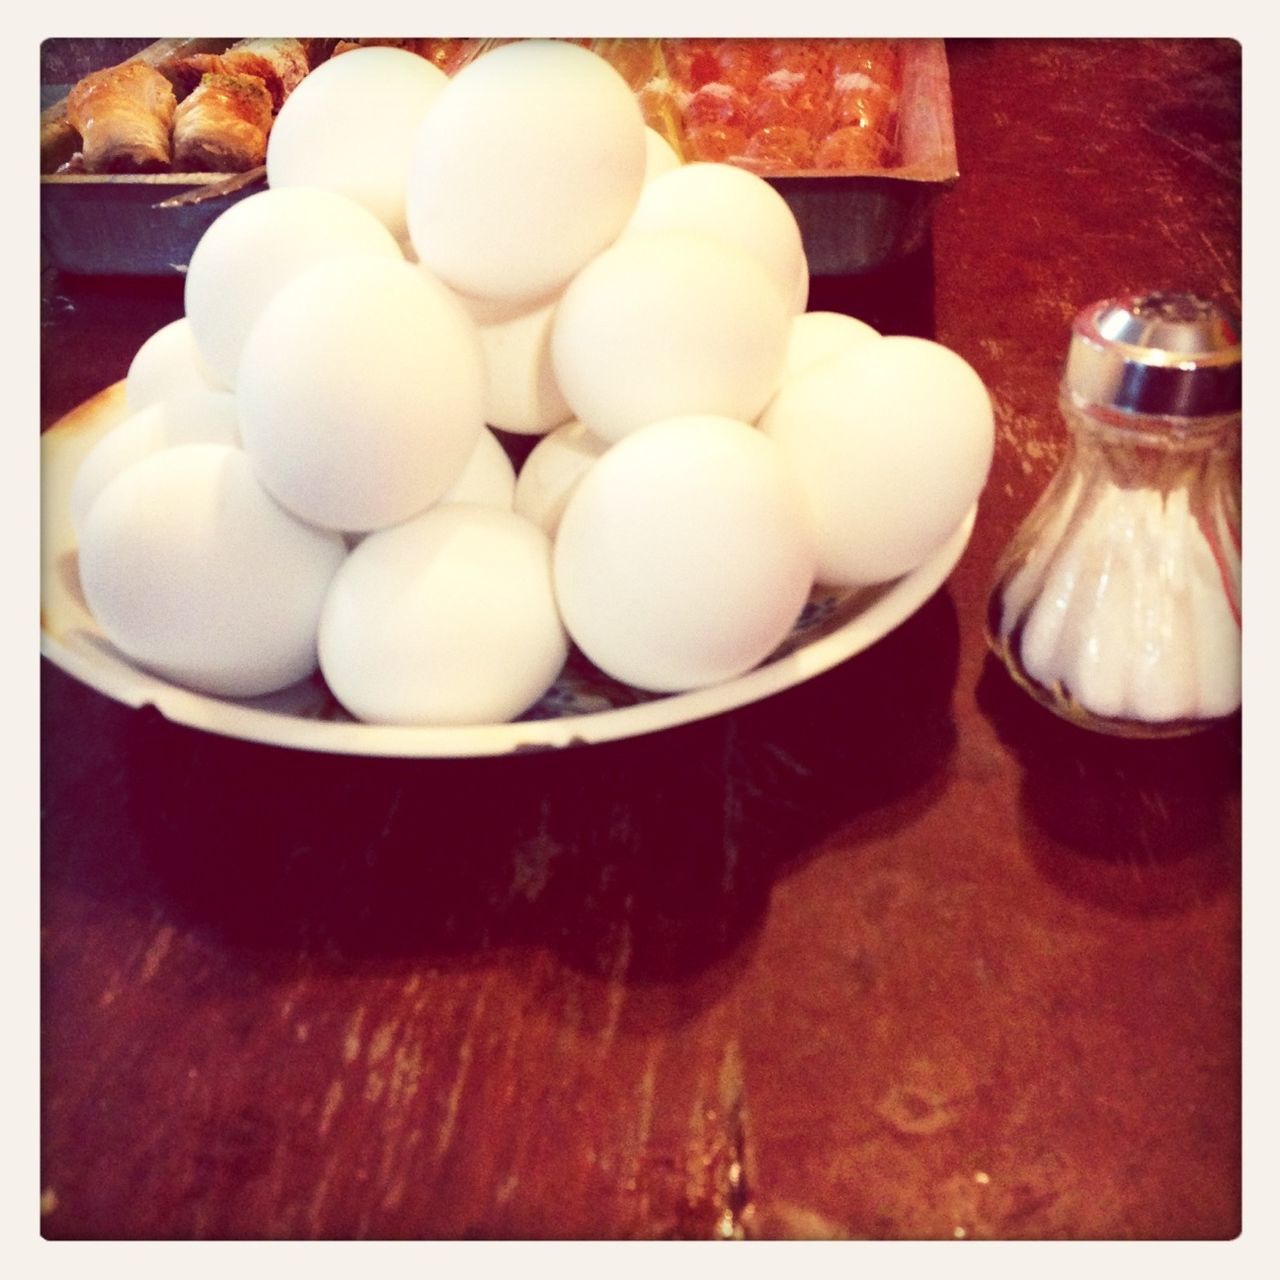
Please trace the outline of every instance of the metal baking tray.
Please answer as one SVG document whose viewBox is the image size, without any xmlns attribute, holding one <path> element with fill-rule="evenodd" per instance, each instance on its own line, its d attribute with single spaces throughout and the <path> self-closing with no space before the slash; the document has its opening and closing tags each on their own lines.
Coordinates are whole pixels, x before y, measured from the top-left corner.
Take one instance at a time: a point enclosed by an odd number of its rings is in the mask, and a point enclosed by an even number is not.
<svg viewBox="0 0 1280 1280">
<path fill-rule="evenodd" d="M 866 273 L 918 250 L 927 239 L 934 203 L 959 178 L 945 47 L 941 39 L 902 40 L 899 164 L 891 169 L 854 173 L 808 171 L 763 175 L 784 196 L 800 226 L 812 276 L 840 276 Z M 196 243 L 212 221 L 234 202 L 262 187 L 261 171 L 254 174 L 62 175 L 48 173 L 41 175 L 41 239 L 45 262 L 72 274 L 162 276 L 184 273 Z M 211 41 L 162 41 L 167 46 Z"/>
<path fill-rule="evenodd" d="M 812 276 L 860 275 L 906 256 L 926 244 L 935 201 L 959 179 L 949 76 L 943 40 L 921 39 L 902 41 L 902 80 L 899 109 L 899 164 L 891 169 L 852 174 L 813 171 L 765 176 L 783 196 L 799 223 Z"/>
</svg>

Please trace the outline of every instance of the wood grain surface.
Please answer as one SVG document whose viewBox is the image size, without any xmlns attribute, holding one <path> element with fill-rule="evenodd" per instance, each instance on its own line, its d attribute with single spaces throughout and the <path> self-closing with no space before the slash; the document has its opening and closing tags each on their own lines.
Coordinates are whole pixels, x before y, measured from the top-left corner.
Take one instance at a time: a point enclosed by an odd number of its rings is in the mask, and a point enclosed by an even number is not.
<svg viewBox="0 0 1280 1280">
<path fill-rule="evenodd" d="M 1130 744 L 1077 731 L 1031 703 L 986 653 L 982 620 L 995 559 L 1055 469 L 1066 443 L 1055 395 L 1072 314 L 1096 298 L 1143 287 L 1189 288 L 1240 304 L 1240 47 L 1227 41 L 956 41 L 949 45 L 961 180 L 936 210 L 932 252 L 870 280 L 816 280 L 810 306 L 842 306 L 893 332 L 928 332 L 967 358 L 988 383 L 997 412 L 997 456 L 970 549 L 947 585 L 914 619 L 866 653 L 804 687 L 703 724 L 610 746 L 506 760 L 409 762 L 317 757 L 206 736 L 115 705 L 43 664 L 42 1234 L 51 1238 L 1231 1238 L 1240 1226 L 1240 721 L 1188 740 Z M 179 287 L 46 275 L 42 304 L 44 424 L 123 375 L 141 338 L 181 312 Z"/>
</svg>

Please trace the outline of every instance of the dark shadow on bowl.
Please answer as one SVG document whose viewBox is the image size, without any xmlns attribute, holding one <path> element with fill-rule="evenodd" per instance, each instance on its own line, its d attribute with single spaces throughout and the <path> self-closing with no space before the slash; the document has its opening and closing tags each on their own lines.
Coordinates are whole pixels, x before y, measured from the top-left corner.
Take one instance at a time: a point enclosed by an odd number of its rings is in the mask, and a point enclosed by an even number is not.
<svg viewBox="0 0 1280 1280">
<path fill-rule="evenodd" d="M 1233 884 L 1239 874 L 1241 751 L 1240 715 L 1216 727 L 1190 736 L 1161 740 L 1130 740 L 1081 729 L 1040 706 L 1013 682 L 998 659 L 989 655 L 977 688 L 978 705 L 1022 766 L 1021 804 L 1026 846 L 1043 876 L 1073 897 L 1122 915 L 1155 916 L 1171 914 L 1205 903 Z M 1220 852 L 1224 839 L 1236 856 L 1224 857 Z"/>
<path fill-rule="evenodd" d="M 501 950 L 547 949 L 587 981 L 587 1020 L 608 985 L 626 981 L 629 1026 L 680 1020 L 719 996 L 732 981 L 762 922 L 773 883 L 838 830 L 846 848 L 907 821 L 937 798 L 956 736 L 950 710 L 960 641 L 954 604 L 944 590 L 880 643 L 821 677 L 747 708 L 659 734 L 598 746 L 500 759 L 383 760 L 298 752 L 218 737 L 169 723 L 152 709 L 129 714 L 50 669 L 46 688 L 59 697 L 88 700 L 86 796 L 119 785 L 95 815 L 92 839 L 72 839 L 82 828 L 69 813 L 46 829 L 45 875 L 194 928 L 256 968 L 286 978 L 301 965 L 336 969 L 488 965 Z M 46 801 L 53 812 L 78 804 L 64 744 L 46 743 Z"/>
<path fill-rule="evenodd" d="M 62 588 L 73 601 L 88 613 L 89 607 L 84 595 L 78 564 L 78 554 L 74 549 L 61 554 L 55 563 L 55 570 Z"/>
</svg>

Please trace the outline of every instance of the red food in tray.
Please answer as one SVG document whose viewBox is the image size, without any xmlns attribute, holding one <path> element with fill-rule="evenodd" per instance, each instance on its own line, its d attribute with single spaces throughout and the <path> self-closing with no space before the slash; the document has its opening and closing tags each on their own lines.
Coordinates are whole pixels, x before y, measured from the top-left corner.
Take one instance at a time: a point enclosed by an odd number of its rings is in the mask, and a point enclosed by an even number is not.
<svg viewBox="0 0 1280 1280">
<path fill-rule="evenodd" d="M 900 58 L 894 42 L 881 40 L 718 40 L 669 39 L 661 42 L 671 94 L 679 115 L 686 159 L 729 161 L 776 175 L 813 169 L 859 171 L 889 169 L 897 162 Z"/>
</svg>

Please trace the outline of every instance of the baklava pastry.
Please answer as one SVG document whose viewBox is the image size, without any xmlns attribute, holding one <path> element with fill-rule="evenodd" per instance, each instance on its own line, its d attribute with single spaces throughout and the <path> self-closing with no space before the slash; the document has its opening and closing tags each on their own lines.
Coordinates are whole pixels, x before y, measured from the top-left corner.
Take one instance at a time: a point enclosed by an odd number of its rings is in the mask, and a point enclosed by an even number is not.
<svg viewBox="0 0 1280 1280">
<path fill-rule="evenodd" d="M 222 71 L 220 55 L 209 53 L 197 53 L 168 57 L 157 66 L 171 83 L 178 104 L 182 103 L 199 85 L 205 75 Z"/>
<path fill-rule="evenodd" d="M 197 88 L 177 107 L 174 124 L 174 169 L 179 172 L 243 172 L 265 163 L 267 140 L 273 117 L 271 93 L 260 78 L 251 74 L 206 73 Z"/>
<path fill-rule="evenodd" d="M 278 112 L 283 102 L 307 74 L 310 66 L 306 50 L 297 38 L 242 39 L 221 55 L 219 70 L 229 74 L 258 76 L 263 81 L 271 95 L 273 111 Z"/>
<path fill-rule="evenodd" d="M 161 65 L 161 69 L 172 84 L 179 103 L 195 91 L 207 74 L 251 75 L 259 78 L 269 91 L 273 112 L 277 112 L 285 99 L 309 71 L 311 63 L 306 46 L 296 38 L 243 39 L 220 54 L 198 53 L 168 58 Z"/>
<path fill-rule="evenodd" d="M 135 61 L 90 74 L 75 85 L 68 98 L 67 118 L 81 135 L 85 170 L 89 173 L 138 173 L 166 171 L 171 165 L 170 137 L 177 103 L 169 80 L 153 67 Z"/>
</svg>

